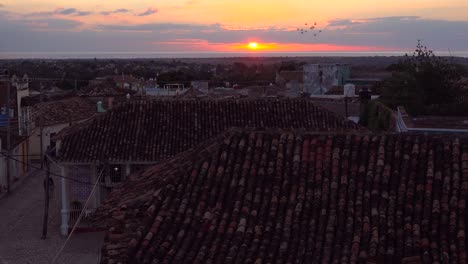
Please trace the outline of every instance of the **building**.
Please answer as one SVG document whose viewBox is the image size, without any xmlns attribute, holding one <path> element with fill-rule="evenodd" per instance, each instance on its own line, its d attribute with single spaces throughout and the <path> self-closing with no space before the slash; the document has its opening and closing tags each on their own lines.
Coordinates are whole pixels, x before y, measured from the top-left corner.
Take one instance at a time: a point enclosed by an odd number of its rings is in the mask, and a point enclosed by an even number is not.
<svg viewBox="0 0 468 264">
<path fill-rule="evenodd" d="M 420 116 L 414 117 L 407 113 L 406 109 L 402 106 L 398 106 L 396 113 L 396 131 L 399 132 L 434 133 L 468 133 L 468 112 L 466 116 L 424 116 Z"/>
<path fill-rule="evenodd" d="M 356 92 L 366 89 L 373 92 L 378 92 L 374 90 L 382 83 L 383 79 L 381 78 L 348 78 L 346 83 L 350 83 L 356 86 Z"/>
<path fill-rule="evenodd" d="M 0 82 L 0 127 L 4 128 L 7 126 L 8 114 L 10 117 L 10 123 L 16 124 L 17 120 L 17 113 L 14 106 L 15 102 L 14 98 L 16 97 L 15 88 L 9 84 L 9 76 L 6 75 L 1 75 Z M 9 73 L 6 71 L 4 71 L 4 74 Z M 2 74 L 2 71 L 0 71 L 0 74 Z"/>
<path fill-rule="evenodd" d="M 89 99 L 78 97 L 75 97 L 66 99 L 41 103 L 28 107 L 23 111 L 28 113 L 29 118 L 25 123 L 31 124 L 28 129 L 29 140 L 29 154 L 34 157 L 38 157 L 47 150 L 48 147 L 54 148 L 56 143 L 50 140 L 63 129 L 74 124 L 82 122 L 88 119 L 97 113 L 97 106 Z"/>
<path fill-rule="evenodd" d="M 333 87 L 338 86 L 342 86 L 347 83 L 347 81 L 350 77 L 350 66 L 346 64 L 308 64 L 303 66 L 303 72 L 304 76 L 303 78 L 304 92 L 315 95 L 320 95 L 324 94 Z"/>
<path fill-rule="evenodd" d="M 140 100 L 130 101 L 107 112 L 98 118 L 89 121 L 74 132 L 67 135 L 57 142 L 58 160 L 62 168 L 62 175 L 85 182 L 94 183 L 102 171 L 104 175 L 102 187 L 92 201 L 91 207 L 96 208 L 105 198 L 108 191 L 123 180 L 130 174 L 152 164 L 157 164 L 197 145 L 215 136 L 232 127 L 287 128 L 301 128 L 319 131 L 336 131 L 363 130 L 360 126 L 317 106 L 305 99 L 222 100 L 181 100 Z M 68 233 L 70 204 L 84 203 L 91 191 L 90 185 L 63 181 L 62 235 Z"/>
<path fill-rule="evenodd" d="M 468 141 L 466 137 L 383 134 L 385 135 L 321 133 L 302 131 L 254 131 L 234 129 L 174 158 L 135 174 L 113 191 L 95 214 L 96 219 L 107 223 L 107 233 L 102 250 L 101 263 L 426 263 L 443 262 L 467 263 L 466 230 L 466 204 L 468 196 Z"/>
<path fill-rule="evenodd" d="M 121 74 L 123 75 L 114 75 L 99 77 L 92 81 L 90 81 L 90 86 L 94 86 L 95 87 L 100 85 L 103 84 L 111 82 L 115 84 L 116 88 L 121 91 L 130 90 L 138 90 L 138 89 L 141 84 L 141 80 L 140 80 L 132 75 L 127 75 Z"/>
<path fill-rule="evenodd" d="M 302 71 L 281 71 L 276 74 L 275 82 L 277 86 L 278 86 L 286 90 L 290 96 L 288 97 L 299 97 L 302 92 L 303 94 L 304 90 L 304 72 Z"/>
<path fill-rule="evenodd" d="M 327 98 L 313 97 L 309 99 L 312 100 L 315 105 L 322 107 L 334 113 L 338 116 L 344 117 L 349 119 L 357 123 L 359 122 L 361 104 L 358 98 L 353 97 L 351 98 Z"/>
<path fill-rule="evenodd" d="M 7 159 L 10 159 L 9 163 L 10 175 L 10 184 L 18 180 L 29 172 L 29 146 L 25 137 L 21 136 L 21 124 L 19 121 L 21 116 L 20 103 L 23 98 L 29 96 L 29 79 L 26 74 L 21 78 L 14 76 L 10 78 L 8 70 L 0 70 L 0 104 L 1 108 L 0 117 L 0 150 L 2 154 L 0 158 L 0 192 L 6 191 L 8 185 L 7 174 Z M 10 143 L 8 148 L 8 133 L 10 133 Z M 11 155 L 9 158 L 8 153 Z"/>
<path fill-rule="evenodd" d="M 10 139 L 10 184 L 18 180 L 26 175 L 29 171 L 28 148 L 26 137 L 22 137 L 17 135 L 17 133 L 12 132 Z M 8 145 L 8 141 L 6 131 L 2 129 L 0 132 L 0 150 L 2 153 L 0 156 L 0 193 L 5 192 L 7 189 L 8 182 L 7 177 L 7 173 Z"/>
<path fill-rule="evenodd" d="M 108 110 L 113 108 L 113 107 L 121 102 L 126 100 L 128 96 L 133 96 L 139 92 L 133 91 L 135 90 L 121 88 L 117 84 L 112 78 L 106 77 L 100 77 L 95 80 L 91 81 L 89 85 L 78 92 L 77 95 L 88 99 L 96 103 L 101 102 L 103 109 Z"/>
<path fill-rule="evenodd" d="M 148 96 L 177 96 L 182 95 L 190 89 L 186 88 L 185 88 L 184 84 L 180 84 L 176 83 L 174 84 L 165 84 L 163 87 L 145 88 L 145 94 Z"/>
<path fill-rule="evenodd" d="M 29 83 L 29 77 L 25 74 L 22 78 L 18 78 L 15 74 L 11 79 L 11 86 L 15 88 L 16 100 L 16 108 L 18 119 L 21 120 L 22 116 L 22 111 L 20 111 L 21 107 L 21 103 L 22 99 L 30 96 Z M 19 131 L 20 135 L 23 131 Z"/>
<path fill-rule="evenodd" d="M 260 85 L 248 86 L 244 88 L 242 88 L 248 92 L 248 97 L 251 98 L 275 97 L 280 97 L 285 96 L 285 90 L 275 85 L 271 84 L 272 85 Z"/>
<path fill-rule="evenodd" d="M 192 81 L 190 86 L 194 89 L 206 92 L 209 90 L 209 81 L 204 81 L 201 80 L 197 81 Z"/>
</svg>

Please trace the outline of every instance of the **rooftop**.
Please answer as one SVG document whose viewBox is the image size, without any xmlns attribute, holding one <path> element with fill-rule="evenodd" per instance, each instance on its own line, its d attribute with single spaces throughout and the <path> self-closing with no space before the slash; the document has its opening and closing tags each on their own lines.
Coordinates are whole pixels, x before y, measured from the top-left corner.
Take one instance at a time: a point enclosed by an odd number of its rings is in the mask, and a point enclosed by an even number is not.
<svg viewBox="0 0 468 264">
<path fill-rule="evenodd" d="M 345 117 L 346 115 L 346 103 L 344 98 L 340 98 L 334 99 L 314 97 L 314 98 L 309 99 L 313 101 L 313 103 L 330 111 L 336 114 L 336 115 Z M 360 117 L 360 104 L 359 99 L 353 98 L 348 98 L 348 116 Z"/>
<path fill-rule="evenodd" d="M 96 112 L 96 105 L 91 101 L 85 98 L 77 97 L 72 98 L 36 104 L 32 107 L 32 118 L 36 126 L 47 126 L 75 121 L 79 121 L 87 119 L 94 115 Z"/>
<path fill-rule="evenodd" d="M 452 130 L 468 131 L 468 116 L 456 116 L 458 117 L 450 116 L 420 116 L 414 117 L 409 115 L 403 107 L 398 107 L 398 109 L 401 113 L 402 120 L 403 120 L 405 125 L 409 130 L 413 129 L 440 130 L 445 130 L 447 131 Z"/>
<path fill-rule="evenodd" d="M 118 88 L 113 85 L 105 84 L 101 84 L 103 85 L 92 85 L 84 88 L 80 91 L 78 93 L 79 95 L 92 97 L 99 96 L 123 96 L 126 94 L 124 90 Z"/>
<path fill-rule="evenodd" d="M 360 126 L 313 104 L 309 99 L 293 99 L 195 100 L 180 99 L 176 100 L 136 100 L 124 103 L 91 121 L 87 125 L 64 137 L 60 153 L 63 162 L 79 162 L 83 163 L 107 160 L 113 162 L 153 163 L 173 156 L 194 146 L 207 139 L 219 134 L 232 127 L 293 128 L 302 128 L 320 131 L 338 131 L 363 130 Z"/>
<path fill-rule="evenodd" d="M 464 117 L 449 117 L 429 116 L 425 116 L 423 117 L 414 117 L 410 118 L 410 122 L 408 122 L 411 128 L 440 128 L 461 129 L 468 129 L 468 116 Z"/>
<path fill-rule="evenodd" d="M 41 96 L 40 94 L 36 95 L 32 95 L 24 97 L 21 98 L 21 106 L 32 106 L 38 104 L 40 104 L 42 99 L 42 102 L 47 102 L 56 101 L 68 98 L 75 96 L 73 91 L 64 91 L 62 92 L 44 93 L 41 100 Z"/>
<path fill-rule="evenodd" d="M 425 263 L 450 261 L 466 264 L 466 203 L 468 188 L 468 138 L 410 135 L 326 134 L 291 131 L 269 131 L 263 132 L 234 129 L 170 160 L 133 175 L 110 194 L 109 198 L 96 213 L 96 219 L 106 219 L 109 227 L 102 251 L 102 263 L 302 263 L 314 260 L 318 263 L 395 263 L 421 260 Z"/>
</svg>

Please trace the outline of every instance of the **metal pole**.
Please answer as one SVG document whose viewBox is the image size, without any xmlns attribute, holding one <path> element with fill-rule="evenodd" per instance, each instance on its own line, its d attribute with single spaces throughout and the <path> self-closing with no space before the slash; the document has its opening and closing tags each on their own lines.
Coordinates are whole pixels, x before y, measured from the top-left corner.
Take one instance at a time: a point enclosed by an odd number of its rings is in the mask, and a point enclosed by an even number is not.
<svg viewBox="0 0 468 264">
<path fill-rule="evenodd" d="M 46 176 L 44 189 L 45 191 L 45 204 L 44 211 L 43 226 L 42 235 L 41 239 L 46 239 L 47 235 L 48 223 L 49 200 L 50 180 L 50 165 L 48 160 L 46 156 L 43 160 L 43 162 L 45 165 L 47 171 Z"/>
<path fill-rule="evenodd" d="M 10 85 L 10 81 L 7 81 L 7 105 L 6 109 L 7 117 L 7 154 L 8 156 L 6 160 L 6 164 L 7 184 L 7 193 L 10 194 L 10 165 L 11 149 L 10 120 L 10 106 L 11 108 L 10 101 L 10 91 L 11 87 Z"/>
<path fill-rule="evenodd" d="M 345 96 L 345 115 L 347 119 L 349 117 L 348 112 L 348 98 L 349 97 Z"/>
<path fill-rule="evenodd" d="M 44 159 L 43 150 L 43 129 L 41 120 L 39 124 L 40 126 L 40 155 L 41 161 L 45 160 Z M 40 86 L 40 103 L 42 103 L 43 99 L 43 85 L 41 81 Z M 41 169 L 43 169 L 43 163 L 42 161 L 41 164 Z"/>
</svg>

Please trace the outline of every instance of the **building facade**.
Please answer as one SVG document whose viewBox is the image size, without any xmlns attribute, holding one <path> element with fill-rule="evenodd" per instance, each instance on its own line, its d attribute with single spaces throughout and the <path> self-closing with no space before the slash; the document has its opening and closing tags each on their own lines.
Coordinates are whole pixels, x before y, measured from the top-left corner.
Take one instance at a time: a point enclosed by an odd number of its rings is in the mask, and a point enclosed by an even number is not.
<svg viewBox="0 0 468 264">
<path fill-rule="evenodd" d="M 7 166 L 8 162 L 7 159 L 9 159 L 10 175 L 10 184 L 17 181 L 23 177 L 29 172 L 28 147 L 28 143 L 25 137 L 20 137 L 16 135 L 12 135 L 10 138 L 10 157 L 7 156 L 8 151 L 7 144 L 7 135 L 0 131 L 0 149 L 2 153 L 0 156 L 0 193 L 5 192 L 7 189 L 8 182 L 7 175 Z"/>
<path fill-rule="evenodd" d="M 350 77 L 350 66 L 345 64 L 308 64 L 303 66 L 303 72 L 304 92 L 314 95 L 320 95 L 324 94 L 334 86 L 343 86 L 347 81 Z"/>
</svg>

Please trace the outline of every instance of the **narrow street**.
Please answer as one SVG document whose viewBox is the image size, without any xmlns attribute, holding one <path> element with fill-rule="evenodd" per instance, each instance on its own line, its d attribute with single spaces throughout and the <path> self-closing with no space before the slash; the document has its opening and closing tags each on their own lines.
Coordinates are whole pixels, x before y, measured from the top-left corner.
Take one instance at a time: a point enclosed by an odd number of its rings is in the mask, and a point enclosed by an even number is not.
<svg viewBox="0 0 468 264">
<path fill-rule="evenodd" d="M 40 171 L 34 171 L 33 168 L 31 174 L 23 181 L 21 186 L 19 186 L 12 191 L 11 195 L 0 199 L 0 264 L 35 264 L 50 263 L 65 241 L 65 238 L 60 235 L 60 179 L 53 177 L 55 183 L 54 194 L 50 201 L 49 213 L 48 232 L 47 239 L 41 240 L 44 208 L 44 190 L 43 185 L 44 173 Z M 57 263 L 98 263 L 100 249 L 103 239 L 103 234 L 99 233 L 88 233 L 84 234 L 74 234 L 68 243 Z"/>
</svg>

